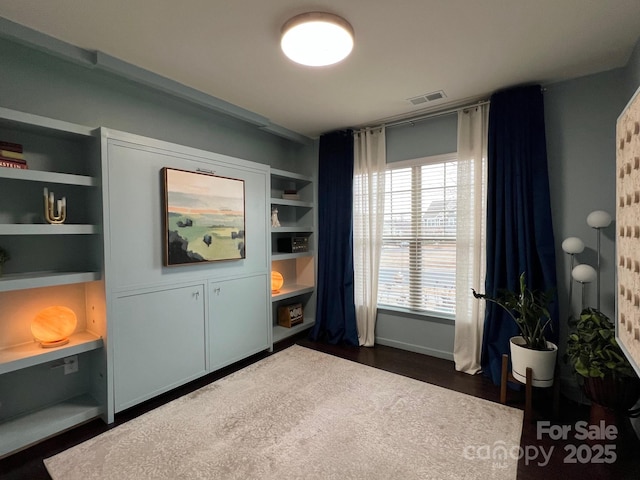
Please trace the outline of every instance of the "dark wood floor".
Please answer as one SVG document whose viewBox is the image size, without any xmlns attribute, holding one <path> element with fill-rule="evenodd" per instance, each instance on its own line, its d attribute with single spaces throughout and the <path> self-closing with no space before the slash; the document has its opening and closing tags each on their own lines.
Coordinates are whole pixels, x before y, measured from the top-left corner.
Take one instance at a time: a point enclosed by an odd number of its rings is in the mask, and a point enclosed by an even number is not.
<svg viewBox="0 0 640 480">
<path fill-rule="evenodd" d="M 576 422 L 583 421 L 590 422 L 588 408 L 561 398 L 560 419 L 551 418 L 551 402 L 550 389 L 536 389 L 534 400 L 534 421 L 524 421 L 520 450 L 525 454 L 518 462 L 518 480 L 542 479 L 547 480 L 580 478 L 581 480 L 640 479 L 640 443 L 627 422 L 624 438 L 621 434 L 617 440 L 576 440 L 574 434 Z M 492 401 L 499 402 L 499 388 L 481 375 L 472 376 L 455 371 L 452 362 L 385 346 L 366 348 L 335 346 L 311 342 L 300 336 L 275 345 L 276 352 L 294 343 L 436 385 Z M 227 375 L 265 357 L 269 354 L 264 352 L 226 368 L 116 415 L 115 423 L 108 426 L 98 419 L 39 443 L 32 447 L 0 460 L 0 480 L 32 480 L 49 479 L 42 460 L 125 422 L 165 403 Z M 559 428 L 564 425 L 572 428 L 567 440 L 553 440 L 545 433 L 538 438 L 536 420 L 548 420 L 550 426 Z M 524 395 L 519 392 L 509 392 L 509 405 L 518 408 L 524 408 Z M 611 451 L 615 452 L 616 460 L 612 463 L 597 463 L 610 457 Z M 542 456 L 531 458 L 543 449 L 548 460 L 547 464 Z M 576 463 L 566 463 L 574 458 Z M 605 447 L 608 443 L 616 447 Z"/>
</svg>

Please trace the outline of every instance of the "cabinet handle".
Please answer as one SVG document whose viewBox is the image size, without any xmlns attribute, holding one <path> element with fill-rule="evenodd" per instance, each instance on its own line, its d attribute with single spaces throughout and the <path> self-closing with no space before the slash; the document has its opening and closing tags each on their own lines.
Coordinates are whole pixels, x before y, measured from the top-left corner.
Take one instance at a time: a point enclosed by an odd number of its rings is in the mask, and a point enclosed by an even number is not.
<svg viewBox="0 0 640 480">
<path fill-rule="evenodd" d="M 193 295 L 196 297 L 197 300 L 199 297 L 199 291 L 195 291 Z"/>
<path fill-rule="evenodd" d="M 214 293 L 217 295 L 221 294 L 220 293 L 221 289 L 222 288 L 218 287 L 214 289 Z"/>
</svg>

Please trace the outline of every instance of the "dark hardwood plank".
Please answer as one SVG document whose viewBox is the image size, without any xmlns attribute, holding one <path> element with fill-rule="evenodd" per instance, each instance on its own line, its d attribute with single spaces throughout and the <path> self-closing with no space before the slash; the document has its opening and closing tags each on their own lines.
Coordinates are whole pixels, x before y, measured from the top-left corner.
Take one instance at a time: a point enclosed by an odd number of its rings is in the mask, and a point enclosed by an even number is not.
<svg viewBox="0 0 640 480">
<path fill-rule="evenodd" d="M 572 403 L 566 399 L 561 399 L 560 418 L 551 420 L 551 389 L 534 389 L 534 421 L 524 421 L 520 451 L 531 456 L 535 453 L 552 451 L 549 462 L 544 464 L 541 456 L 535 459 L 521 457 L 518 467 L 518 480 L 542 479 L 547 480 L 579 478 L 583 480 L 630 479 L 640 479 L 640 444 L 629 423 L 625 425 L 625 437 L 617 442 L 605 441 L 600 443 L 615 443 L 616 461 L 612 464 L 587 462 L 565 463 L 568 457 L 567 445 L 575 445 L 576 449 L 581 447 L 582 460 L 599 448 L 596 441 L 579 441 L 574 438 L 575 422 L 590 421 L 588 407 Z M 498 403 L 500 389 L 482 375 L 472 376 L 455 371 L 453 363 L 449 361 L 380 345 L 370 348 L 330 345 L 308 341 L 304 333 L 274 345 L 274 351 L 279 351 L 295 343 L 330 354 Z M 73 446 L 159 406 L 227 375 L 267 356 L 269 352 L 263 352 L 141 404 L 117 415 L 115 423 L 108 426 L 97 419 L 0 460 L 0 480 L 50 480 L 42 460 Z M 558 427 L 565 425 L 573 430 L 566 440 L 552 440 L 548 434 L 538 435 L 537 420 L 549 420 L 549 426 Z M 524 410 L 524 392 L 508 391 L 508 405 Z"/>
</svg>

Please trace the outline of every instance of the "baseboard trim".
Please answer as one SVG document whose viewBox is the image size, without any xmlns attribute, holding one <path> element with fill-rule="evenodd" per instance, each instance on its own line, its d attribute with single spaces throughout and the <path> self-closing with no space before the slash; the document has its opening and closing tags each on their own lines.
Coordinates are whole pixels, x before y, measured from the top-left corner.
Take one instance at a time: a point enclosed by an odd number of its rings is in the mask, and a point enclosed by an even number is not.
<svg viewBox="0 0 640 480">
<path fill-rule="evenodd" d="M 419 345 L 412 344 L 384 338 L 376 337 L 375 341 L 379 344 L 396 348 L 417 353 L 419 353 L 447 360 L 453 361 L 453 353 L 446 351 L 430 348 Z"/>
</svg>

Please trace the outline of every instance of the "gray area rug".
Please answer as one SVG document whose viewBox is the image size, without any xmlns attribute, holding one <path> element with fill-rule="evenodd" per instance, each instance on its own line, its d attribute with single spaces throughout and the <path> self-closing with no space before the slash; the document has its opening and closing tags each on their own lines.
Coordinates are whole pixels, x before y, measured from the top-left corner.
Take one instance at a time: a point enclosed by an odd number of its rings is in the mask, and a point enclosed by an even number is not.
<svg viewBox="0 0 640 480">
<path fill-rule="evenodd" d="M 45 465 L 54 480 L 93 479 L 347 479 L 516 479 L 517 455 L 503 455 L 518 450 L 522 425 L 522 411 L 298 346 L 293 346 L 46 460 Z"/>
</svg>

